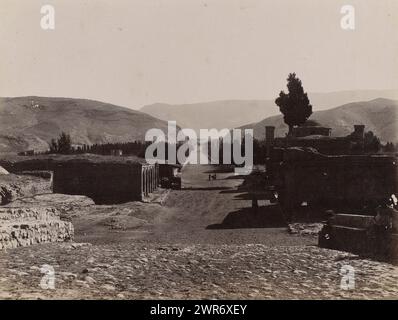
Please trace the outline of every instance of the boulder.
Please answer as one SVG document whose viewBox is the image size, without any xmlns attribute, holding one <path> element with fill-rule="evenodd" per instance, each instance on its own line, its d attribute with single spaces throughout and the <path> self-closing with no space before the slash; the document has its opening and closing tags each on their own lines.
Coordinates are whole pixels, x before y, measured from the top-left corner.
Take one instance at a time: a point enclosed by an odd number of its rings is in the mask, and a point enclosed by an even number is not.
<svg viewBox="0 0 398 320">
<path fill-rule="evenodd" d="M 0 165 L 0 175 L 6 175 L 10 173 L 2 167 Z"/>
</svg>

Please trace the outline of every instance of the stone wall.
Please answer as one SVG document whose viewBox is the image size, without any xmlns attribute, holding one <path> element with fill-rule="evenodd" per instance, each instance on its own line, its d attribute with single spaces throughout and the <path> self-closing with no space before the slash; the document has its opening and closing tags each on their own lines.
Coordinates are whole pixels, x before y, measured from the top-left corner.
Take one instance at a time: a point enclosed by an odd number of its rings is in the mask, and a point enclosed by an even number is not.
<svg viewBox="0 0 398 320">
<path fill-rule="evenodd" d="M 330 216 L 320 233 L 318 243 L 320 247 L 344 251 L 386 259 L 398 262 L 398 211 L 392 208 L 383 210 L 388 212 L 385 217 L 389 217 L 384 226 L 377 226 L 375 218 L 371 216 L 352 214 L 334 214 Z"/>
<path fill-rule="evenodd" d="M 289 148 L 290 147 L 311 147 L 316 149 L 321 153 L 329 155 L 348 154 L 352 153 L 355 150 L 359 149 L 356 142 L 344 137 L 334 137 L 321 136 L 317 137 L 303 137 L 295 138 L 297 137 L 288 138 L 290 137 L 282 138 L 275 138 L 274 142 L 274 146 L 277 147 Z"/>
<path fill-rule="evenodd" d="M 318 126 L 301 126 L 297 127 L 294 127 L 292 131 L 293 136 L 298 137 L 302 137 L 314 135 L 330 136 L 331 134 L 331 128 L 324 127 Z"/>
<path fill-rule="evenodd" d="M 74 232 L 73 226 L 70 222 L 62 221 L 60 218 L 60 212 L 54 208 L 47 208 L 43 207 L 37 208 L 14 208 L 0 207 L 0 249 L 14 248 L 22 246 L 26 246 L 40 243 L 65 241 L 72 240 Z"/>
<path fill-rule="evenodd" d="M 13 161 L 5 160 L 4 159 L 0 160 L 0 165 L 12 173 L 18 173 L 22 171 L 52 171 L 55 164 L 54 160 L 50 158 L 46 158 L 40 159 L 41 158 L 33 159 L 24 159 L 23 157 L 19 157 L 17 161 Z"/>
<path fill-rule="evenodd" d="M 280 200 L 286 209 L 298 207 L 303 203 L 314 205 L 328 209 L 360 210 L 368 206 L 373 207 L 393 194 L 397 194 L 398 188 L 398 161 L 396 157 L 392 156 L 368 155 L 356 155 L 326 156 L 313 151 L 300 148 L 290 148 L 282 151 L 282 161 L 274 163 L 270 168 L 280 194 Z"/>
<path fill-rule="evenodd" d="M 279 148 L 302 147 L 309 147 L 317 149 L 321 153 L 328 155 L 353 154 L 359 154 L 363 153 L 364 143 L 364 133 L 365 127 L 362 125 L 355 125 L 354 130 L 350 135 L 343 137 L 331 137 L 331 128 L 317 127 L 297 127 L 293 129 L 293 135 L 284 137 L 275 137 L 274 134 L 275 128 L 271 126 L 266 126 L 266 135 L 267 157 L 269 157 L 272 148 L 275 147 Z"/>
<path fill-rule="evenodd" d="M 53 192 L 58 193 L 76 195 L 84 195 L 91 198 L 98 204 L 109 204 L 140 200 L 156 189 L 158 185 L 158 176 L 156 166 L 152 165 L 136 163 L 125 163 L 119 162 L 109 163 L 103 162 L 99 163 L 85 162 L 65 162 L 59 164 L 54 167 L 53 182 Z"/>
</svg>

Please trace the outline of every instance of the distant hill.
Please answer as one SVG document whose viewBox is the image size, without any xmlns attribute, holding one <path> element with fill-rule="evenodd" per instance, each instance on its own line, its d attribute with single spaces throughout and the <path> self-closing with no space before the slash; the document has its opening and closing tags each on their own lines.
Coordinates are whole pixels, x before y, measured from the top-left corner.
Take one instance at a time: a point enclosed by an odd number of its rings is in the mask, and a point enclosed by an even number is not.
<svg viewBox="0 0 398 320">
<path fill-rule="evenodd" d="M 345 136 L 352 132 L 354 124 L 361 124 L 365 125 L 365 131 L 372 131 L 384 142 L 390 141 L 398 143 L 398 101 L 380 98 L 369 101 L 349 103 L 332 109 L 314 112 L 310 118 L 323 126 L 332 128 L 332 136 Z M 284 136 L 288 130 L 288 126 L 284 123 L 282 115 L 278 115 L 267 118 L 259 122 L 243 126 L 241 128 L 253 128 L 255 138 L 260 139 L 264 139 L 265 135 L 265 126 L 271 125 L 276 127 L 275 136 Z"/>
<path fill-rule="evenodd" d="M 185 128 L 191 128 L 195 130 L 201 129 L 212 128 L 220 129 L 225 128 L 235 128 L 246 124 L 255 122 L 268 117 L 279 114 L 279 110 L 273 100 L 229 100 L 177 105 L 158 103 L 142 107 L 141 111 L 163 120 L 176 120 L 178 125 Z M 324 93 L 309 93 L 309 97 L 315 111 L 324 110 L 328 109 L 352 102 L 363 101 L 367 101 L 381 97 L 396 100 L 398 99 L 398 90 L 359 90 L 357 91 L 347 91 Z"/>
<path fill-rule="evenodd" d="M 82 99 L 38 97 L 18 97 L 14 98 L 0 98 L 0 153 L 15 152 L 31 149 L 40 150 L 47 150 L 50 140 L 57 137 L 62 130 L 71 135 L 74 144 L 88 144 L 112 142 L 124 142 L 136 140 L 143 140 L 147 130 L 151 128 L 159 128 L 167 132 L 167 123 L 144 113 L 126 108 L 102 102 Z"/>
<path fill-rule="evenodd" d="M 190 128 L 195 130 L 216 128 L 217 129 L 238 127 L 246 123 L 254 122 L 254 120 L 263 118 L 267 116 L 269 112 L 274 113 L 277 111 L 273 101 L 261 100 L 228 100 L 224 101 L 219 101 L 179 105 L 172 105 L 160 103 L 145 106 L 139 110 L 163 120 L 177 120 L 177 125 L 183 128 Z"/>
<path fill-rule="evenodd" d="M 177 120 L 179 126 L 196 129 L 205 128 L 233 128 L 252 123 L 249 127 L 254 127 L 255 137 L 264 137 L 264 125 L 276 125 L 278 135 L 283 135 L 287 130 L 280 115 L 268 117 L 267 113 L 278 114 L 279 110 L 272 101 L 263 100 L 245 101 L 221 101 L 175 106 L 163 104 L 157 104 L 144 107 L 139 111 L 97 101 L 82 99 L 38 97 L 17 97 L 15 98 L 0 98 L 0 153 L 17 152 L 32 149 L 39 151 L 47 150 L 50 140 L 57 137 L 62 130 L 72 135 L 73 144 L 88 144 L 114 142 L 124 142 L 136 140 L 143 140 L 147 130 L 151 128 L 159 128 L 167 132 L 167 123 L 163 120 Z M 372 130 L 384 141 L 398 141 L 397 134 L 397 100 L 377 99 L 366 102 L 358 102 L 346 104 L 340 107 L 328 110 L 314 112 L 311 119 L 333 128 L 333 135 L 340 136 L 350 133 L 354 124 L 361 123 L 365 124 L 368 130 Z M 352 99 L 361 95 L 346 92 L 344 93 L 317 94 L 311 100 L 316 110 L 316 105 L 313 101 L 330 100 L 335 102 L 339 99 Z M 375 95 L 375 91 L 363 91 L 362 95 Z M 382 91 L 387 95 L 391 93 Z M 256 121 L 266 118 L 260 122 Z"/>
</svg>

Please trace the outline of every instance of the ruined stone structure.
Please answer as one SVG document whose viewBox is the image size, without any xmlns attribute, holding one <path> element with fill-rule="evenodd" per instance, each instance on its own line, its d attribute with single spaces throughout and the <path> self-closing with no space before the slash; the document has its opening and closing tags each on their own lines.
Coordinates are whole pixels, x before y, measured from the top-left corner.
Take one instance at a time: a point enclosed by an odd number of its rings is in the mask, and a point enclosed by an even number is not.
<svg viewBox="0 0 398 320">
<path fill-rule="evenodd" d="M 326 248 L 351 252 L 389 260 L 394 262 L 398 262 L 398 211 L 392 208 L 378 209 L 387 211 L 387 218 L 384 224 L 380 226 L 376 217 L 366 215 L 352 214 L 332 214 L 329 218 L 319 234 L 319 246 Z"/>
<path fill-rule="evenodd" d="M 29 156 L 34 155 L 34 150 L 26 150 L 28 151 L 23 151 L 18 153 L 18 155 L 25 156 Z"/>
<path fill-rule="evenodd" d="M 355 125 L 353 133 L 345 137 L 331 137 L 331 128 L 329 128 L 318 126 L 306 126 L 294 128 L 292 136 L 280 137 L 275 137 L 274 135 L 275 127 L 271 126 L 266 126 L 265 130 L 266 134 L 266 140 L 267 150 L 271 150 L 272 147 L 288 148 L 291 147 L 313 147 L 321 153 L 330 155 L 345 154 L 360 153 L 363 151 L 364 139 L 364 133 L 365 127 L 362 125 Z"/>
<path fill-rule="evenodd" d="M 325 136 L 330 137 L 331 135 L 331 128 L 324 127 L 320 126 L 297 126 L 299 127 L 294 127 L 292 132 L 293 136 L 299 138 L 299 137 L 303 137 L 317 135 Z"/>
<path fill-rule="evenodd" d="M 0 249 L 14 248 L 22 246 L 26 246 L 40 243 L 65 241 L 72 240 L 74 232 L 73 226 L 70 222 L 62 221 L 60 218 L 60 213 L 57 209 L 41 207 L 35 208 L 14 208 L 0 207 Z"/>
<path fill-rule="evenodd" d="M 272 161 L 268 161 L 267 171 L 272 175 L 274 183 L 279 195 L 279 200 L 286 211 L 290 211 L 304 203 L 325 209 L 350 210 L 361 210 L 366 207 L 372 206 L 398 192 L 398 160 L 396 156 L 374 155 L 325 155 L 318 153 L 315 149 L 293 147 L 284 149 L 273 149 L 271 157 Z"/>
<path fill-rule="evenodd" d="M 275 189 L 275 198 L 281 206 L 286 219 L 290 221 L 314 219 L 325 219 L 329 215 L 327 222 L 319 235 L 319 246 L 328 248 L 381 257 L 398 262 L 398 211 L 386 205 L 386 199 L 398 194 L 398 159 L 396 155 L 364 154 L 364 136 L 365 126 L 356 124 L 352 133 L 345 137 L 330 137 L 331 129 L 320 127 L 299 127 L 294 129 L 292 135 L 282 138 L 274 138 L 274 127 L 266 127 L 266 142 L 267 150 L 266 169 L 269 187 Z M 385 214 L 384 217 L 388 222 L 380 226 L 377 221 L 381 210 L 391 210 L 392 214 Z"/>
<path fill-rule="evenodd" d="M 84 195 L 92 198 L 95 202 L 100 204 L 111 203 L 119 203 L 137 200 L 141 200 L 157 189 L 159 181 L 158 165 L 152 165 L 142 162 L 135 162 L 123 159 L 113 162 L 108 159 L 102 158 L 95 161 L 88 161 L 85 159 L 77 159 L 60 162 L 54 166 L 53 185 L 53 193 L 59 193 L 77 195 Z"/>
</svg>

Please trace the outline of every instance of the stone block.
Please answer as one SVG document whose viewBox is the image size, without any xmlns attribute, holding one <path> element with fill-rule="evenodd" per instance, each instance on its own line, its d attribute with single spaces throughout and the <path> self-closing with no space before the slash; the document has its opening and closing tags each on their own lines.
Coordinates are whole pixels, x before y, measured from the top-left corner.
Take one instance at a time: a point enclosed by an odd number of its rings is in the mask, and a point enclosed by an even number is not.
<svg viewBox="0 0 398 320">
<path fill-rule="evenodd" d="M 13 248 L 48 242 L 57 242 L 73 240 L 74 230 L 73 226 L 70 222 L 62 221 L 60 218 L 60 213 L 57 209 L 49 207 L 28 208 L 24 208 L 0 208 L 0 249 Z"/>
</svg>

